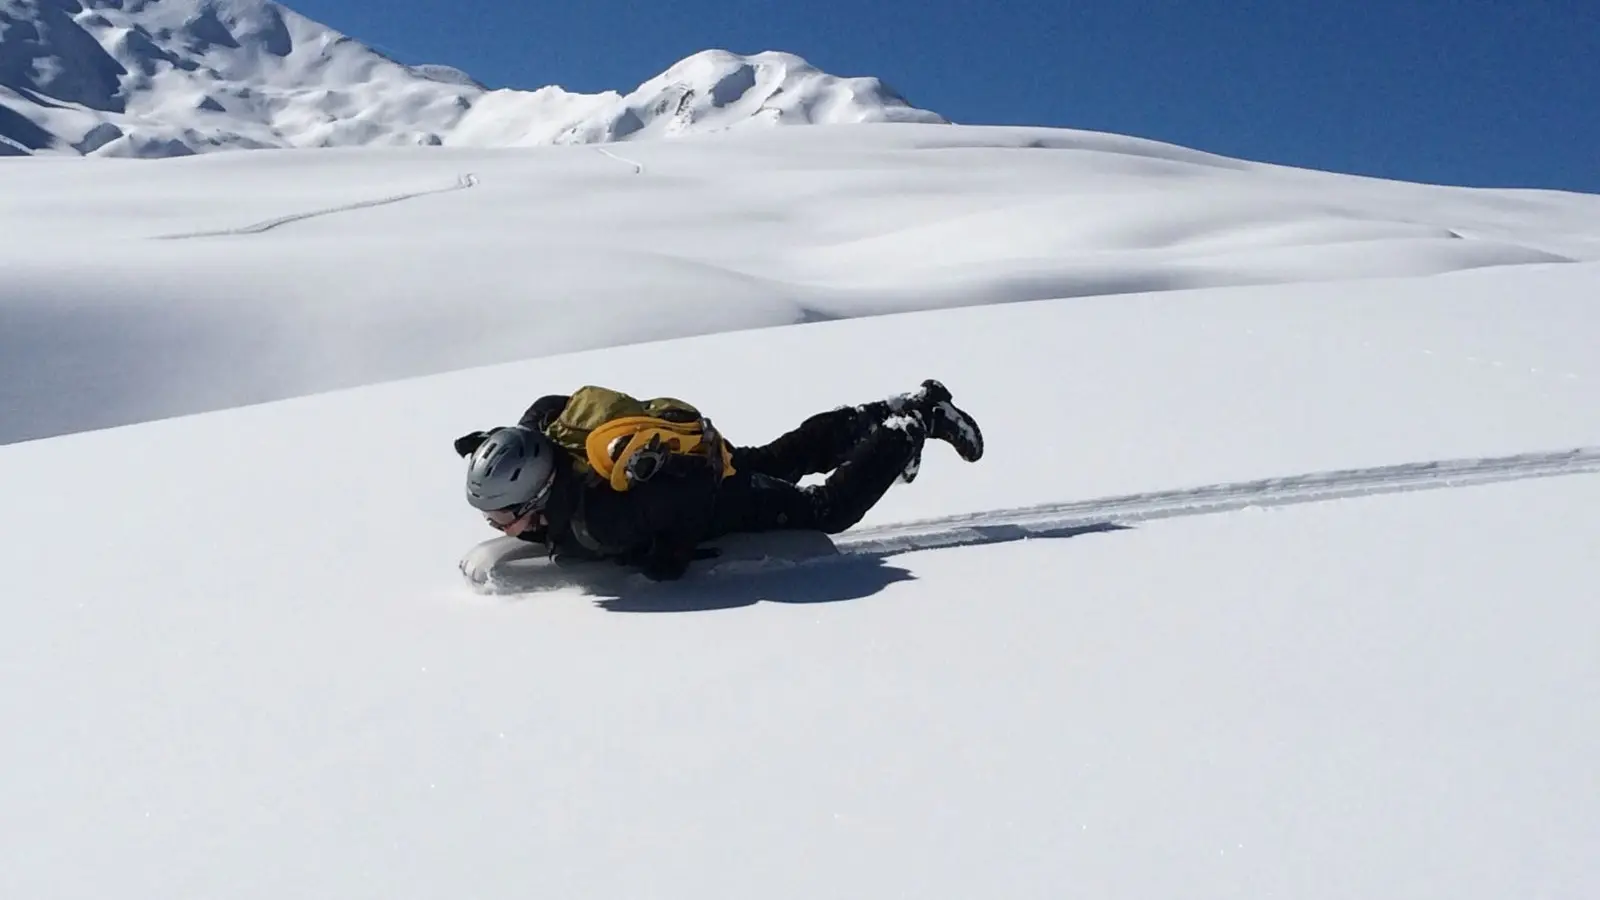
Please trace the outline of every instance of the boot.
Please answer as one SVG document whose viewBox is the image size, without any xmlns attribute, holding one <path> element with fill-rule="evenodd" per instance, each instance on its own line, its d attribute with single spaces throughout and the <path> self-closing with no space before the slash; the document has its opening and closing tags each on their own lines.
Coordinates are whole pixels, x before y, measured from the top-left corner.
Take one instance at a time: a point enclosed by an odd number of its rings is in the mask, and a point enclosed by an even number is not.
<svg viewBox="0 0 1600 900">
<path fill-rule="evenodd" d="M 928 379 L 914 392 L 893 396 L 877 403 L 867 405 L 864 409 L 881 410 L 882 415 L 906 415 L 914 417 L 922 424 L 928 436 L 949 443 L 965 461 L 974 462 L 982 458 L 984 443 L 981 428 L 972 416 L 954 405 L 950 391 L 940 381 Z M 901 475 L 902 482 L 909 483 L 915 480 L 920 469 L 921 449 L 920 444 Z"/>
<path fill-rule="evenodd" d="M 951 392 L 938 380 L 928 379 L 923 382 L 919 390 L 908 396 L 907 406 L 922 413 L 929 437 L 944 441 L 952 446 L 961 458 L 969 462 L 979 461 L 984 454 L 984 441 L 981 429 L 973 416 L 953 404 Z"/>
</svg>

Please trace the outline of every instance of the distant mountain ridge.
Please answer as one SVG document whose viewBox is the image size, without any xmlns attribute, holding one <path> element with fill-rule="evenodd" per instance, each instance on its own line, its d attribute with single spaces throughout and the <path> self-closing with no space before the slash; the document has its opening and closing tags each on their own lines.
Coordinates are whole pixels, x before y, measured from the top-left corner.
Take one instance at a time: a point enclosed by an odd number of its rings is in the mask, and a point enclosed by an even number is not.
<svg viewBox="0 0 1600 900">
<path fill-rule="evenodd" d="M 0 155 L 55 153 L 132 157 L 162 157 L 231 149 L 362 146 L 451 145 L 487 147 L 606 142 L 749 127 L 876 122 L 945 122 L 938 114 L 914 107 L 876 78 L 839 78 L 820 71 L 798 56 L 774 51 L 745 56 L 713 49 L 690 56 L 628 93 L 577 94 L 552 86 L 532 91 L 488 89 L 466 73 L 447 66 L 408 66 L 270 0 L 0 0 Z"/>
</svg>

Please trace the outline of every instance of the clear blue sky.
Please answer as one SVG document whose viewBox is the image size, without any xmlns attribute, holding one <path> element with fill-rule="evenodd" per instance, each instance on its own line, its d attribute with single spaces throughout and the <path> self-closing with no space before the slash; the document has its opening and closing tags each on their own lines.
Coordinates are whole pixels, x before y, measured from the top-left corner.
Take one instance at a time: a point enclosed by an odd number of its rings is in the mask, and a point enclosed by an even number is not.
<svg viewBox="0 0 1600 900">
<path fill-rule="evenodd" d="M 629 90 L 687 54 L 713 47 L 742 52 L 786 49 L 837 75 L 877 75 L 918 105 L 963 123 L 1049 125 L 1128 133 L 1250 159 L 1419 181 L 1480 186 L 1544 187 L 1600 193 L 1600 0 L 1031 0 L 838 2 L 834 0 L 676 0 L 672 2 L 485 0 L 286 0 L 287 5 L 409 63 L 432 62 L 457 66 L 491 86 L 530 88 L 554 83 L 576 91 Z"/>
</svg>

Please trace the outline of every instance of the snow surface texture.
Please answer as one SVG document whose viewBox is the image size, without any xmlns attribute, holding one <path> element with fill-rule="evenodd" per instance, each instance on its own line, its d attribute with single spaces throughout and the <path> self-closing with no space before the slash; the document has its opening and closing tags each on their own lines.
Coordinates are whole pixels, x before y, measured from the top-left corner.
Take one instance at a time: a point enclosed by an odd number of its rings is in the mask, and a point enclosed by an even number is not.
<svg viewBox="0 0 1600 900">
<path fill-rule="evenodd" d="M 0 423 L 0 723 L 0 897 L 286 898 L 761 897 L 1592 898 L 1600 894 L 1596 760 L 1600 760 L 1600 474 L 1600 198 L 1556 193 L 1454 190 L 1265 167 L 1115 136 L 1042 130 L 884 125 L 684 138 L 609 148 L 335 150 L 155 161 L 15 159 L 0 163 Z M 653 585 L 631 576 L 508 596 L 474 593 L 455 564 L 491 533 L 465 504 L 454 436 L 514 419 L 535 396 L 592 382 L 693 400 L 737 443 L 764 442 L 818 410 L 909 390 L 937 376 L 984 425 L 986 458 L 971 466 L 931 444 L 916 482 L 894 488 L 828 562 Z"/>
<path fill-rule="evenodd" d="M 1592 897 L 1600 887 L 1592 852 L 1600 821 L 1590 788 L 1600 750 L 1596 658 L 1600 476 L 1582 474 L 1134 523 L 1124 530 L 910 553 L 657 587 L 636 581 L 504 598 L 472 594 L 454 569 L 456 556 L 490 533 L 465 505 L 451 437 L 515 415 L 534 394 L 591 379 L 694 398 L 737 440 L 762 441 L 814 409 L 903 390 L 936 373 L 985 424 L 989 454 L 973 466 L 931 446 L 918 482 L 892 491 L 864 526 L 1307 473 L 1600 445 L 1594 268 L 1561 265 L 1375 282 L 1359 293 L 1325 285 L 1173 292 L 967 308 L 759 330 L 561 356 L 1 447 L 0 715 L 13 724 L 0 744 L 0 894 L 7 896 L 326 897 L 1058 897 L 1067 890 L 1118 897 Z M 772 361 L 831 361 L 799 376 Z"/>
<path fill-rule="evenodd" d="M 169 157 L 227 149 L 431 145 L 494 147 L 601 142 L 787 124 L 944 121 L 936 114 L 915 108 L 875 78 L 836 78 L 789 53 L 767 52 L 746 56 L 713 49 L 691 56 L 627 94 L 576 95 L 553 85 L 535 91 L 489 90 L 464 73 L 444 66 L 406 66 L 269 0 L 0 0 L 0 155 L 54 152 L 123 157 Z"/>
<path fill-rule="evenodd" d="M 595 147 L 475 150 L 445 148 L 216 155 L 160 161 L 25 159 L 0 161 L 0 316 L 0 443 L 556 353 L 705 333 L 944 307 L 1187 288 L 1329 282 L 1333 295 L 1385 296 L 1384 278 L 1600 259 L 1600 198 L 1589 195 L 1432 187 L 1251 164 L 1127 137 L 1043 129 L 880 125 L 805 128 Z M 1583 280 L 1589 266 L 1551 266 L 1547 278 Z"/>
</svg>

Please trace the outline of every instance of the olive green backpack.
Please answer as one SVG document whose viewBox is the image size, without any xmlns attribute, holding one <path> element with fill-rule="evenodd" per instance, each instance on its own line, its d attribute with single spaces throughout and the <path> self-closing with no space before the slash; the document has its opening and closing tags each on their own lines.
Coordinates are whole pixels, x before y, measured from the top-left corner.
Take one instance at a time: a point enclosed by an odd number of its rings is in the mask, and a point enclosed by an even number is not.
<svg viewBox="0 0 1600 900">
<path fill-rule="evenodd" d="M 723 478 L 734 473 L 730 450 L 705 416 L 694 405 L 669 397 L 640 400 L 622 392 L 590 385 L 573 392 L 561 414 L 545 428 L 547 436 L 571 455 L 580 471 L 592 473 L 618 491 L 627 491 L 631 485 L 625 474 L 627 461 L 657 437 L 671 452 L 704 457 L 713 462 Z"/>
</svg>

